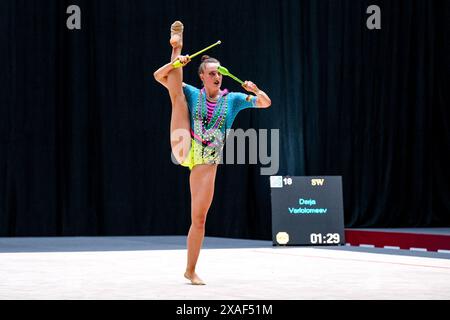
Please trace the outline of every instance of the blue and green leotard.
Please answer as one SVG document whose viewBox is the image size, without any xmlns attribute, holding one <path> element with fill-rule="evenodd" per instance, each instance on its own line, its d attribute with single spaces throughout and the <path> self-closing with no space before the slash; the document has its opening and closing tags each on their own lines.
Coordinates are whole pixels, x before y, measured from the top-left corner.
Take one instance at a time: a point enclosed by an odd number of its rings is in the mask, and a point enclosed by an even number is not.
<svg viewBox="0 0 450 320">
<path fill-rule="evenodd" d="M 255 108 L 257 97 L 235 92 L 222 91 L 217 102 L 209 102 L 206 97 L 205 89 L 199 89 L 193 86 L 187 84 L 183 84 L 183 88 L 190 114 L 191 132 L 191 148 L 187 157 L 181 165 L 188 167 L 192 170 L 195 165 L 202 164 L 218 164 L 221 160 L 221 153 L 226 137 L 227 130 L 231 128 L 235 118 L 239 111 L 248 108 Z"/>
</svg>

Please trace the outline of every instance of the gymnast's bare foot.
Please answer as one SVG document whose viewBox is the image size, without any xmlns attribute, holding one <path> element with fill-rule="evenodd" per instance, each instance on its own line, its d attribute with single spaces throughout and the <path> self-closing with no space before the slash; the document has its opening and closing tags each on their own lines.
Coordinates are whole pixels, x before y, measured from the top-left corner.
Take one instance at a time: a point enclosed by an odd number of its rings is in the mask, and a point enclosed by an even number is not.
<svg viewBox="0 0 450 320">
<path fill-rule="evenodd" d="M 184 26 L 181 21 L 175 21 L 171 26 L 171 34 L 170 43 L 173 48 L 183 47 L 182 46 L 182 42 Z"/>
<path fill-rule="evenodd" d="M 186 271 L 184 275 L 185 278 L 189 280 L 190 280 L 192 285 L 204 285 L 207 283 L 204 283 L 202 279 L 200 279 L 196 273 L 190 273 Z"/>
</svg>

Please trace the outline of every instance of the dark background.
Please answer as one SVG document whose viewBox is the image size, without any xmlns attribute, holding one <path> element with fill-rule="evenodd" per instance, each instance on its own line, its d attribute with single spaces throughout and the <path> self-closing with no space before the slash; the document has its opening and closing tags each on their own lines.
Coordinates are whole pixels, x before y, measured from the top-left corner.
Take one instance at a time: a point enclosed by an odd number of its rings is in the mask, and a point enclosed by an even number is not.
<svg viewBox="0 0 450 320">
<path fill-rule="evenodd" d="M 208 52 L 239 77 L 253 81 L 272 97 L 272 108 L 265 110 L 244 110 L 237 118 L 233 128 L 280 129 L 280 175 L 342 175 L 346 227 L 417 227 L 450 226 L 450 182 L 448 149 L 450 144 L 449 94 L 450 1 L 313 0 L 309 1 L 224 1 L 70 0 L 0 0 L 0 236 L 139 235 L 186 234 L 190 221 L 189 170 L 171 163 L 169 138 L 170 102 L 167 91 L 153 79 L 152 73 L 170 58 L 169 26 L 177 18 L 185 23 L 184 50 L 191 53 L 220 39 L 224 44 Z M 214 201 L 207 220 L 207 235 L 261 239 L 271 239 L 271 219 L 269 178 L 260 174 L 260 165 L 228 165 L 219 167 Z M 82 14 L 82 31 L 69 31 L 66 27 L 66 8 L 72 4 L 80 5 Z M 382 29 L 371 31 L 366 28 L 366 8 L 373 3 L 381 7 Z M 199 60 L 185 68 L 185 82 L 200 86 L 196 71 Z M 229 79 L 224 79 L 224 87 L 235 91 L 242 90 Z"/>
</svg>

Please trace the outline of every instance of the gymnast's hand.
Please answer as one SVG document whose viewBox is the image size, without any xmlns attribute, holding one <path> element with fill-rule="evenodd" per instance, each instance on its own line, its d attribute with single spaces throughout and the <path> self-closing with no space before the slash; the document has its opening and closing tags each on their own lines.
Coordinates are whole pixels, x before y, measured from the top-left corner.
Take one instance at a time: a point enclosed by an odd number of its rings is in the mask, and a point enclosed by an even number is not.
<svg viewBox="0 0 450 320">
<path fill-rule="evenodd" d="M 184 56 L 182 55 L 181 55 L 177 57 L 177 60 L 179 60 L 183 66 L 187 65 L 191 60 L 189 56 L 189 55 Z"/>
<path fill-rule="evenodd" d="M 245 81 L 242 86 L 249 92 L 257 94 L 260 90 L 259 89 L 253 82 L 249 81 Z"/>
</svg>

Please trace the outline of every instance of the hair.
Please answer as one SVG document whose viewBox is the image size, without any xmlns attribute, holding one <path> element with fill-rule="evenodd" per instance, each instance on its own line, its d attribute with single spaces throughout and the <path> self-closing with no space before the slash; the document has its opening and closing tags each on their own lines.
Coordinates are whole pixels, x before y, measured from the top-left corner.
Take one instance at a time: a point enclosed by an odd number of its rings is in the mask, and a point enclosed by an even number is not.
<svg viewBox="0 0 450 320">
<path fill-rule="evenodd" d="M 205 65 L 208 63 L 221 63 L 218 60 L 207 55 L 203 55 L 201 59 L 201 63 L 199 67 L 198 72 L 199 74 L 203 73 L 204 69 L 205 69 Z"/>
</svg>

